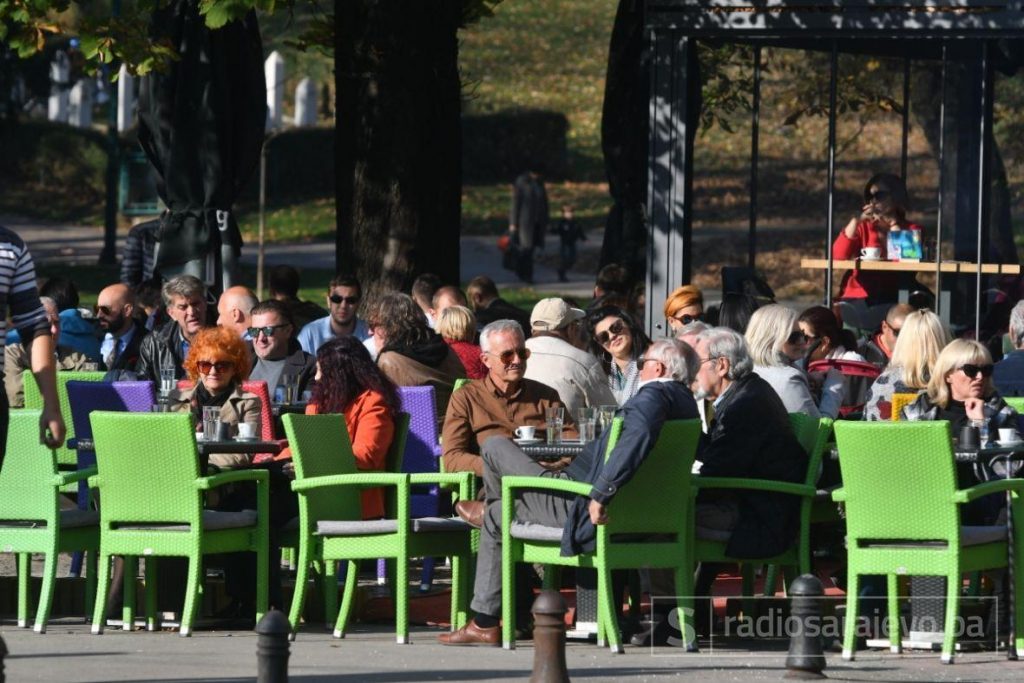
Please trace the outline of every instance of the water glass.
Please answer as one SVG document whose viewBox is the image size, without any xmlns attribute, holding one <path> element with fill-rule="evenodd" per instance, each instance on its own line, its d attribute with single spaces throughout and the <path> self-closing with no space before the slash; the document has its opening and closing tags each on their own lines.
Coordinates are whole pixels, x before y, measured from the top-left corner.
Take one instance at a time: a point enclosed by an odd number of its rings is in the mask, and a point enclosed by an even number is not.
<svg viewBox="0 0 1024 683">
<path fill-rule="evenodd" d="M 611 426 L 618 408 L 618 405 L 601 405 L 599 408 L 599 412 L 600 432 L 602 433 Z"/>
<path fill-rule="evenodd" d="M 598 416 L 598 412 L 597 408 L 591 407 L 582 407 L 577 409 L 577 423 L 580 441 L 584 444 L 594 440 L 596 433 L 596 423 Z"/>
<path fill-rule="evenodd" d="M 87 372 L 95 372 L 100 370 L 98 362 L 84 362 L 81 366 L 81 370 Z"/>
<path fill-rule="evenodd" d="M 980 446 L 985 447 L 989 441 L 989 429 L 988 420 L 984 419 L 972 419 L 969 423 L 971 427 L 975 427 L 978 429 Z"/>
<path fill-rule="evenodd" d="M 204 440 L 216 440 L 221 432 L 221 415 L 219 406 L 208 406 L 203 408 L 203 430 Z"/>
<path fill-rule="evenodd" d="M 175 370 L 171 368 L 160 369 L 160 385 L 159 389 L 162 396 L 167 396 L 175 389 L 176 383 Z"/>
<path fill-rule="evenodd" d="M 556 445 L 561 443 L 562 439 L 562 432 L 564 421 L 564 407 L 560 406 L 545 407 L 546 431 L 547 443 L 550 445 Z"/>
</svg>

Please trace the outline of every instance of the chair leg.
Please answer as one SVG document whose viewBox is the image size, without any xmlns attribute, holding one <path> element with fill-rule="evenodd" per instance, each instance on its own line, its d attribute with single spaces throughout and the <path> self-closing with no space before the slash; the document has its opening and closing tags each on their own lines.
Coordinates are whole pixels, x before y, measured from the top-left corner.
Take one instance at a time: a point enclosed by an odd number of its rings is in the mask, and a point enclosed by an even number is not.
<svg viewBox="0 0 1024 683">
<path fill-rule="evenodd" d="M 406 645 L 409 641 L 408 616 L 409 600 L 408 596 L 409 578 L 409 557 L 404 554 L 396 559 L 396 573 L 395 586 L 393 591 L 396 616 L 396 643 Z"/>
<path fill-rule="evenodd" d="M 952 664 L 954 660 L 954 647 L 956 624 L 958 614 L 961 579 L 960 573 L 956 572 L 946 577 L 947 589 L 944 632 L 942 654 L 942 664 Z"/>
<path fill-rule="evenodd" d="M 852 571 L 848 577 L 847 588 L 847 595 L 842 657 L 845 661 L 854 661 L 856 630 L 858 613 L 859 575 Z"/>
<path fill-rule="evenodd" d="M 257 624 L 269 609 L 270 554 L 266 535 L 264 535 L 255 552 L 255 559 L 257 564 L 256 579 L 256 593 L 255 597 L 256 613 L 255 618 Z"/>
<path fill-rule="evenodd" d="M 111 557 L 104 553 L 100 553 L 98 559 L 97 583 L 92 626 L 91 630 L 93 634 L 102 634 L 105 624 L 105 617 L 108 591 L 109 589 Z"/>
<path fill-rule="evenodd" d="M 894 574 L 887 575 L 887 608 L 889 620 L 889 627 L 890 649 L 892 653 L 901 653 L 902 648 L 899 607 L 898 602 L 899 587 L 898 589 L 898 576 Z"/>
<path fill-rule="evenodd" d="M 126 631 L 131 631 L 134 626 L 134 621 L 136 609 L 137 592 L 138 558 L 134 556 L 125 556 L 123 559 L 123 599 L 122 622 L 122 629 Z"/>
<path fill-rule="evenodd" d="M 420 592 L 428 592 L 431 590 L 434 571 L 436 560 L 435 556 L 430 556 L 422 558 L 423 565 L 421 575 Z"/>
<path fill-rule="evenodd" d="M 517 543 L 514 539 L 502 544 L 502 641 L 504 649 L 513 650 L 516 646 L 516 620 L 515 616 L 516 592 L 516 582 L 515 578 L 516 564 L 512 557 L 512 546 Z"/>
<path fill-rule="evenodd" d="M 59 556 L 55 542 L 45 557 L 39 600 L 34 631 L 41 634 L 45 632 L 52 602 L 57 560 Z"/>
<path fill-rule="evenodd" d="M 616 598 L 610 569 L 601 564 L 598 568 L 598 625 L 599 630 L 598 639 L 600 644 L 602 626 L 609 648 L 613 653 L 620 654 L 624 652 L 622 641 L 616 618 Z"/>
<path fill-rule="evenodd" d="M 18 612 L 17 623 L 19 628 L 28 628 L 29 601 L 29 590 L 31 578 L 31 553 L 22 552 L 17 554 L 18 590 Z"/>
<path fill-rule="evenodd" d="M 199 602 L 200 582 L 202 567 L 202 557 L 197 553 L 189 556 L 187 586 L 179 633 L 183 638 L 191 635 L 192 626 L 194 622 Z"/>
<path fill-rule="evenodd" d="M 693 607 L 693 571 L 684 565 L 676 568 L 675 574 L 676 590 L 678 596 L 677 609 L 680 616 L 680 632 L 683 637 L 683 647 L 686 652 L 698 652 L 699 650 L 696 634 L 695 621 L 695 611 Z"/>
<path fill-rule="evenodd" d="M 778 565 L 772 564 L 767 566 L 762 594 L 767 597 L 774 597 L 778 578 Z"/>
<path fill-rule="evenodd" d="M 377 563 L 377 581 L 378 585 L 386 585 L 388 576 L 387 565 L 385 558 L 378 558 Z"/>
<path fill-rule="evenodd" d="M 156 631 L 160 629 L 163 624 L 157 609 L 157 592 L 156 588 L 158 580 L 159 564 L 157 558 L 151 556 L 145 559 L 145 582 L 144 586 L 146 621 L 146 625 L 147 631 Z"/>
<path fill-rule="evenodd" d="M 85 594 L 85 617 L 88 622 L 90 615 L 90 610 L 94 603 L 96 595 L 97 567 L 97 558 L 98 550 L 94 548 L 87 551 L 85 555 L 86 571 Z"/>
<path fill-rule="evenodd" d="M 308 555 L 309 551 L 309 544 L 305 542 L 300 542 L 294 588 L 289 616 L 289 621 L 291 630 L 290 639 L 294 639 L 300 623 L 306 595 L 310 562 Z M 321 576 L 321 586 L 325 583 Z"/>
<path fill-rule="evenodd" d="M 452 592 L 450 616 L 450 629 L 454 631 L 464 627 L 468 620 L 468 606 L 469 588 L 467 579 L 469 575 L 465 568 L 471 563 L 472 555 L 451 555 Z"/>
<path fill-rule="evenodd" d="M 743 613 L 745 619 L 754 620 L 756 617 L 756 607 L 753 599 L 755 579 L 754 565 L 750 563 L 740 563 L 741 578 L 742 576 L 741 585 L 742 596 L 741 601 Z"/>
<path fill-rule="evenodd" d="M 353 605 L 355 592 L 358 582 L 358 568 L 356 560 L 351 560 L 346 563 L 348 574 L 345 582 L 341 607 L 338 614 L 333 635 L 336 638 L 344 638 L 351 609 Z"/>
<path fill-rule="evenodd" d="M 327 628 L 337 620 L 338 608 L 338 563 L 333 560 L 324 560 L 320 566 L 321 586 L 324 600 L 325 622 Z M 358 574 L 354 569 L 345 574 L 345 583 L 347 587 L 350 576 L 357 586 L 358 580 Z M 343 569 L 350 566 L 346 563 L 342 563 Z"/>
</svg>

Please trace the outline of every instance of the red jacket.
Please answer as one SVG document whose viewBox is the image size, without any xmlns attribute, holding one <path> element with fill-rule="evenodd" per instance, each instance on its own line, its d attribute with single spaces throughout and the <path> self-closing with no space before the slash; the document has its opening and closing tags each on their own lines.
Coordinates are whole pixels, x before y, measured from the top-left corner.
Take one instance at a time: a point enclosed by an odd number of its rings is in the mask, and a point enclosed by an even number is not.
<svg viewBox="0 0 1024 683">
<path fill-rule="evenodd" d="M 886 271 L 861 271 L 856 269 L 846 273 L 841 281 L 839 299 L 850 299 L 878 298 L 883 301 L 888 300 L 895 300 L 901 277 L 901 273 Z M 861 249 L 865 247 L 879 247 L 882 254 L 887 254 L 887 245 L 875 229 L 873 222 L 859 221 L 854 238 L 847 238 L 844 229 L 840 231 L 833 244 L 833 255 L 836 260 L 855 259 L 860 257 Z M 922 231 L 921 226 L 914 224 L 908 224 L 901 229 Z"/>
</svg>

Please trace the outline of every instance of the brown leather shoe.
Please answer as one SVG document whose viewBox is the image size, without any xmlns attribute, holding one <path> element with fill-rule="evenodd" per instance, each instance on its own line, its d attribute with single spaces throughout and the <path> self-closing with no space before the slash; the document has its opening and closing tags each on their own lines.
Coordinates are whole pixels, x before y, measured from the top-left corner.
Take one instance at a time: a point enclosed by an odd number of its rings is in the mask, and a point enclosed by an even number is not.
<svg viewBox="0 0 1024 683">
<path fill-rule="evenodd" d="M 439 634 L 438 639 L 441 644 L 450 645 L 479 645 L 498 646 L 500 642 L 500 627 L 482 628 L 478 627 L 475 620 L 471 619 L 465 627 L 454 632 Z"/>
<path fill-rule="evenodd" d="M 486 507 L 484 502 L 480 501 L 459 501 L 455 504 L 454 508 L 458 516 L 475 528 L 481 529 L 483 525 L 483 519 Z"/>
</svg>

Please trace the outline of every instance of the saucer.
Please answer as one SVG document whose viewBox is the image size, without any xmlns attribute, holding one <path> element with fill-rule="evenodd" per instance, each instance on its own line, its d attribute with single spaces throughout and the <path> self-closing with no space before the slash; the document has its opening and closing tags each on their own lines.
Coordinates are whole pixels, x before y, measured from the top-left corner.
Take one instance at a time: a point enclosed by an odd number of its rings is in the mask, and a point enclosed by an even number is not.
<svg viewBox="0 0 1024 683">
<path fill-rule="evenodd" d="M 871 258 L 863 256 L 862 255 L 859 259 L 859 260 L 863 261 L 867 261 L 874 262 L 887 260 L 879 256 L 880 257 Z"/>
<path fill-rule="evenodd" d="M 522 446 L 535 445 L 543 442 L 545 440 L 541 438 L 522 439 L 520 438 L 516 438 L 512 440 L 518 445 Z"/>
<path fill-rule="evenodd" d="M 1018 439 L 1010 441 L 1000 441 L 994 442 L 1003 447 L 1010 447 L 1019 445 L 1024 443 L 1024 439 Z"/>
<path fill-rule="evenodd" d="M 243 442 L 254 442 L 259 440 L 259 438 L 254 436 L 252 437 L 245 437 L 237 436 L 233 439 L 236 441 Z"/>
</svg>

